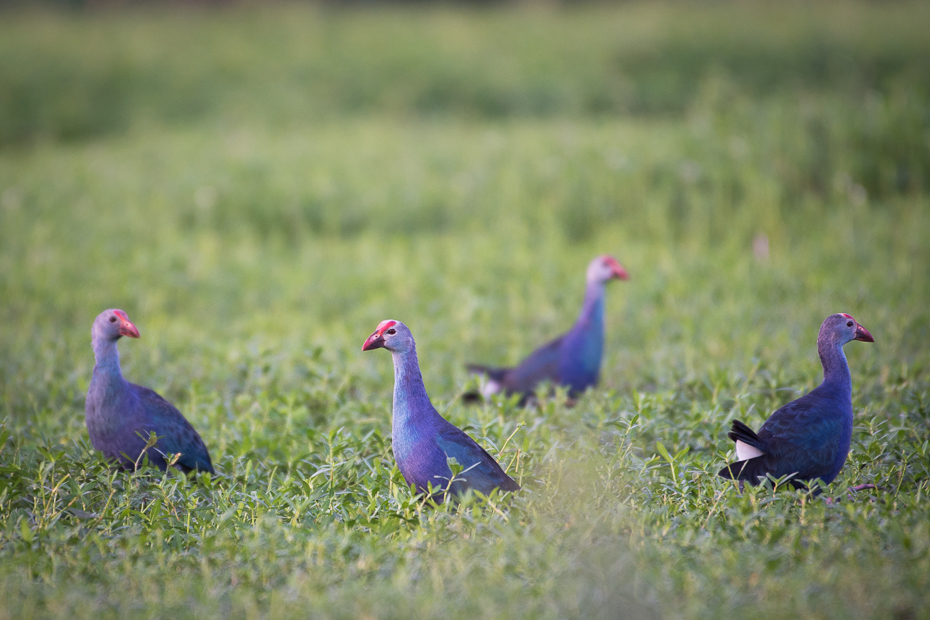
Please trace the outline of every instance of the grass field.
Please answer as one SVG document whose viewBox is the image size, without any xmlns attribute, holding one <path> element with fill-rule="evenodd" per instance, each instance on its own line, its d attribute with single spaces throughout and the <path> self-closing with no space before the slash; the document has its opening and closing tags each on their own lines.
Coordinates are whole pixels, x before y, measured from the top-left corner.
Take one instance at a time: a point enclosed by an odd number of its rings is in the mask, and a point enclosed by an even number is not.
<svg viewBox="0 0 930 620">
<path fill-rule="evenodd" d="M 23 9 L 0 17 L 0 618 L 576 617 L 930 618 L 930 60 L 930 7 L 924 3 L 751 3 L 738 2 L 547 8 L 248 8 L 60 13 Z M 770 412 L 821 381 L 815 341 L 820 322 L 831 312 L 850 312 L 874 334 L 876 344 L 849 343 L 856 417 L 851 458 L 829 491 L 836 503 L 789 490 L 738 490 L 713 475 L 732 454 L 725 432 L 735 417 L 757 428 Z M 425 510 L 405 486 L 389 450 L 392 367 L 386 353 L 360 353 L 361 343 L 384 317 L 406 321 L 417 339 L 427 388 L 438 409 L 490 449 L 525 489 L 510 499 Z M 93 365 L 89 333 L 94 316 L 110 306 L 125 309 L 143 336 L 120 344 L 125 376 L 172 399 L 202 433 L 220 474 L 214 478 L 114 471 L 91 449 L 82 412 Z M 570 325 L 580 307 L 587 261 L 600 253 L 614 253 L 632 276 L 608 289 L 606 355 L 601 386 L 569 409 L 558 396 L 526 410 L 504 400 L 469 409 L 457 399 L 471 384 L 465 362 L 511 363 Z M 845 489 L 864 482 L 879 488 L 848 498 Z"/>
</svg>

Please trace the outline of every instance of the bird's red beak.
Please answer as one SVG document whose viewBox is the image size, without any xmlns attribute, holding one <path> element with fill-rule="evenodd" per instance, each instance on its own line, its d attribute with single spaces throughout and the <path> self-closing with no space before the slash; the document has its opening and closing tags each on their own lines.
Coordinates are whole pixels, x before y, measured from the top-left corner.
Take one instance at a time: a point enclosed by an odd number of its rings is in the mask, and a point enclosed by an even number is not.
<svg viewBox="0 0 930 620">
<path fill-rule="evenodd" d="M 868 330 L 862 326 L 857 324 L 854 340 L 866 342 L 875 342 L 872 336 Z"/>
<path fill-rule="evenodd" d="M 385 342 L 383 335 L 388 329 L 396 325 L 396 321 L 390 320 L 383 320 L 377 327 L 374 333 L 370 335 L 363 345 L 362 351 L 367 351 L 379 348 L 384 348 Z"/>
<path fill-rule="evenodd" d="M 139 338 L 140 336 L 139 332 L 135 325 L 129 320 L 125 312 L 121 310 L 116 310 L 115 313 L 120 320 L 119 335 L 134 338 Z"/>
<path fill-rule="evenodd" d="M 608 257 L 608 263 L 610 266 L 612 271 L 613 277 L 622 280 L 628 280 L 629 278 L 628 272 L 625 269 L 617 260 L 612 257 Z"/>
<path fill-rule="evenodd" d="M 362 351 L 369 351 L 375 349 L 384 347 L 384 339 L 381 333 L 376 331 L 368 337 L 362 347 Z"/>
</svg>

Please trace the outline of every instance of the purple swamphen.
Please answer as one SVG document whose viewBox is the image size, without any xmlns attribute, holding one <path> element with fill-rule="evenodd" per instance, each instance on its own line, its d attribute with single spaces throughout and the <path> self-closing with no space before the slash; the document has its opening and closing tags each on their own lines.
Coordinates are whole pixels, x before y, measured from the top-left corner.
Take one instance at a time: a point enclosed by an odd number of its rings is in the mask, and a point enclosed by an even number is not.
<svg viewBox="0 0 930 620">
<path fill-rule="evenodd" d="M 605 255 L 594 259 L 587 268 L 585 297 L 579 317 L 571 330 L 539 348 L 514 368 L 496 368 L 477 365 L 468 365 L 470 371 L 488 377 L 481 390 L 484 397 L 499 392 L 522 395 L 521 402 L 525 402 L 540 382 L 549 381 L 554 384 L 568 387 L 570 396 L 575 398 L 588 388 L 598 384 L 604 344 L 604 303 L 606 283 L 613 279 L 628 280 L 629 276 L 623 266 L 612 256 Z M 479 397 L 474 392 L 464 395 L 465 400 L 471 401 Z"/>
<path fill-rule="evenodd" d="M 380 323 L 375 331 L 364 343 L 362 351 L 384 348 L 392 353 L 395 378 L 393 397 L 392 436 L 392 447 L 398 467 L 407 483 L 413 485 L 420 492 L 427 492 L 429 485 L 456 495 L 472 489 L 488 496 L 495 488 L 504 491 L 516 491 L 522 487 L 506 474 L 494 458 L 465 433 L 442 417 L 433 406 L 426 392 L 419 366 L 414 339 L 407 326 L 398 321 L 386 320 Z M 452 475 L 448 458 L 453 458 L 464 470 L 456 475 L 451 489 L 447 488 Z M 435 498 L 441 502 L 442 494 Z"/>
<path fill-rule="evenodd" d="M 122 310 L 111 309 L 103 312 L 96 318 L 92 330 L 92 343 L 96 362 L 86 400 L 85 419 L 92 445 L 109 459 L 117 460 L 123 468 L 132 469 L 140 462 L 151 433 L 158 437 L 157 441 L 147 452 L 148 460 L 164 471 L 168 467 L 167 454 L 179 455 L 173 465 L 184 473 L 195 470 L 215 473 L 206 447 L 198 433 L 176 408 L 152 390 L 126 381 L 121 374 L 117 341 L 123 336 L 139 339 L 139 332 Z"/>
<path fill-rule="evenodd" d="M 739 420 L 734 420 L 728 437 L 736 443 L 737 461 L 726 466 L 718 475 L 724 478 L 744 481 L 754 485 L 769 475 L 778 478 L 794 474 L 790 481 L 795 488 L 807 488 L 807 483 L 818 478 L 826 485 L 834 480 L 844 465 L 850 448 L 853 424 L 852 389 L 850 370 L 843 349 L 844 344 L 854 340 L 874 342 L 872 335 L 848 314 L 832 314 L 822 323 L 818 338 L 818 350 L 824 373 L 824 381 L 811 392 L 783 406 L 772 414 L 757 433 Z"/>
</svg>

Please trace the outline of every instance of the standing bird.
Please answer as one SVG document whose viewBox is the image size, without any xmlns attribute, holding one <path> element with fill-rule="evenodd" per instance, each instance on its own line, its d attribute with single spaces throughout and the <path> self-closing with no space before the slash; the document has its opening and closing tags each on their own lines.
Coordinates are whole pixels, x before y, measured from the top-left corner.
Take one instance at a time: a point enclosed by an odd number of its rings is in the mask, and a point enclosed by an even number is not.
<svg viewBox="0 0 930 620">
<path fill-rule="evenodd" d="M 396 320 L 386 320 L 381 322 L 362 347 L 363 352 L 383 347 L 392 353 L 395 378 L 393 397 L 392 446 L 398 467 L 407 483 L 415 486 L 419 492 L 426 492 L 429 485 L 459 494 L 471 488 L 488 496 L 496 487 L 503 491 L 518 491 L 521 486 L 505 473 L 496 460 L 464 432 L 447 421 L 434 408 L 426 392 L 419 366 L 414 339 L 407 326 Z M 452 475 L 447 458 L 453 458 L 464 468 L 455 478 L 452 489 L 447 488 Z"/>
<path fill-rule="evenodd" d="M 749 482 L 753 486 L 769 474 L 776 478 L 794 474 L 790 481 L 795 488 L 806 488 L 806 483 L 818 478 L 825 484 L 832 482 L 842 469 L 850 448 L 853 424 L 852 389 L 850 370 L 843 349 L 844 344 L 854 340 L 874 342 L 872 335 L 849 314 L 832 314 L 822 323 L 818 338 L 818 350 L 824 373 L 824 381 L 810 393 L 785 405 L 772 414 L 757 433 L 740 421 L 734 420 L 728 437 L 735 442 L 738 461 L 728 465 L 717 474 L 724 478 Z"/>
<path fill-rule="evenodd" d="M 540 382 L 547 380 L 554 384 L 568 387 L 570 396 L 575 397 L 598 383 L 603 352 L 604 336 L 604 302 L 606 283 L 613 279 L 629 280 L 628 273 L 614 257 L 606 255 L 594 259 L 587 268 L 587 285 L 584 301 L 579 317 L 570 331 L 537 349 L 519 365 L 513 368 L 495 368 L 478 365 L 468 365 L 468 371 L 487 376 L 487 381 L 482 389 L 482 395 L 487 396 L 499 392 L 521 395 L 521 403 L 525 403 Z M 477 399 L 478 394 L 470 393 L 464 397 L 468 401 Z"/>
<path fill-rule="evenodd" d="M 130 383 L 124 379 L 121 372 L 117 342 L 123 336 L 139 339 L 139 332 L 122 310 L 112 309 L 102 312 L 96 319 L 92 328 L 92 343 L 96 362 L 86 400 L 85 419 L 92 445 L 110 459 L 117 460 L 123 468 L 133 469 L 140 460 L 152 432 L 158 437 L 156 444 L 147 452 L 148 460 L 164 471 L 168 465 L 164 455 L 170 454 L 179 455 L 173 466 L 185 473 L 195 470 L 215 473 L 206 446 L 194 428 L 176 408 L 151 389 Z"/>
</svg>

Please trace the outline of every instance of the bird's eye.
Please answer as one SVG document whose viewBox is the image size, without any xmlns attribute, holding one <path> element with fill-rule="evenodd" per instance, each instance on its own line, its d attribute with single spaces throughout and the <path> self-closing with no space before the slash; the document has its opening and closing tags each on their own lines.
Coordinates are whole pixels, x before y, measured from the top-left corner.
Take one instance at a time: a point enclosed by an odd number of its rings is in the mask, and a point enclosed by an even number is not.
<svg viewBox="0 0 930 620">
<path fill-rule="evenodd" d="M 387 334 L 392 335 L 396 334 L 396 329 L 392 328 L 387 331 Z"/>
<path fill-rule="evenodd" d="M 111 316 L 109 320 L 111 323 L 115 323 L 117 320 L 118 319 L 114 316 Z"/>
<path fill-rule="evenodd" d="M 847 324 L 848 327 L 852 327 L 854 325 L 853 321 L 848 321 Z"/>
</svg>

